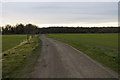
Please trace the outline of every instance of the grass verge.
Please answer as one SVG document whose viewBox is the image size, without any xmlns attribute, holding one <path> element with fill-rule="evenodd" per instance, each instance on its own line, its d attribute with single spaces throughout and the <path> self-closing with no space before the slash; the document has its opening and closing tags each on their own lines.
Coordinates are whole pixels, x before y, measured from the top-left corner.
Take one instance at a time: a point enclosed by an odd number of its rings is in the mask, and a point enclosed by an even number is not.
<svg viewBox="0 0 120 80">
<path fill-rule="evenodd" d="M 35 65 L 36 65 L 38 57 L 39 57 L 41 49 L 41 42 L 39 38 L 37 37 L 39 36 L 35 36 L 34 38 L 30 40 L 30 43 L 28 43 L 25 41 L 20 44 L 17 46 L 13 48 L 8 50 L 8 51 L 3 52 L 2 57 L 3 55 L 2 64 L 3 64 L 2 67 L 3 67 L 2 70 L 2 77 L 5 78 L 26 78 L 31 71 L 32 73 L 32 69 L 33 70 Z"/>
</svg>

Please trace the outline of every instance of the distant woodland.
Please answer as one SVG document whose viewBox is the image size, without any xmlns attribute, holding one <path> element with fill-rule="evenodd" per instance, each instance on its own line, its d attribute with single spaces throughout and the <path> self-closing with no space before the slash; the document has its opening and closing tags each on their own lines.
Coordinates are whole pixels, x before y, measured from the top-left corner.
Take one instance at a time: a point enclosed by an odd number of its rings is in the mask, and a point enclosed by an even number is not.
<svg viewBox="0 0 120 80">
<path fill-rule="evenodd" d="M 55 33 L 119 33 L 119 29 L 120 27 L 68 27 L 60 26 L 50 27 L 44 28 L 46 27 L 40 28 L 38 26 L 31 24 L 23 25 L 25 24 L 18 24 L 14 26 L 10 25 L 3 26 L 1 29 L 2 34 L 40 34 Z"/>
</svg>

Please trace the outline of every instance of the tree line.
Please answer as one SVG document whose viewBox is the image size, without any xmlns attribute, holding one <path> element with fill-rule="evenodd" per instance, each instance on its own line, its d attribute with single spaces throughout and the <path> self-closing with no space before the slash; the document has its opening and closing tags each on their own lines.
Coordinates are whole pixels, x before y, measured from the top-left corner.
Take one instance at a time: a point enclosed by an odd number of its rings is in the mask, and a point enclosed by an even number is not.
<svg viewBox="0 0 120 80">
<path fill-rule="evenodd" d="M 44 28 L 46 27 L 40 28 L 38 26 L 31 24 L 23 25 L 25 24 L 18 24 L 14 26 L 8 25 L 4 26 L 1 28 L 2 34 L 32 34 L 30 35 L 35 34 L 40 34 L 55 33 L 119 33 L 119 27 L 62 27 L 64 26 L 60 27 L 61 26 L 55 27 L 50 27 Z"/>
<path fill-rule="evenodd" d="M 34 34 L 38 33 L 38 26 L 31 24 L 24 25 L 22 24 L 18 24 L 14 26 L 9 25 L 3 26 L 1 32 L 2 30 L 2 34 Z"/>
<path fill-rule="evenodd" d="M 22 24 L 18 24 L 14 26 L 8 25 L 7 25 L 3 27 L 2 27 L 0 31 L 1 31 L 3 35 L 6 34 L 27 34 L 26 40 L 27 38 L 27 43 L 31 44 L 30 43 L 30 39 L 34 37 L 35 34 L 38 34 L 39 30 L 38 32 L 38 26 L 31 24 L 24 25 Z"/>
<path fill-rule="evenodd" d="M 49 33 L 119 33 L 119 27 L 50 27 L 46 28 L 39 28 L 39 33 L 44 33 L 42 34 Z"/>
</svg>

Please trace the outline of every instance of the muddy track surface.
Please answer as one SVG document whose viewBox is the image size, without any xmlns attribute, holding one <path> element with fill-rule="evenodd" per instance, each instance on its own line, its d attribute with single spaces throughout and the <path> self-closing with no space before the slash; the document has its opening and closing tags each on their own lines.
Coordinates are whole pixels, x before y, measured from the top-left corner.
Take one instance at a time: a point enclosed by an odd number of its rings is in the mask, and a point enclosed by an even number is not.
<svg viewBox="0 0 120 80">
<path fill-rule="evenodd" d="M 38 63 L 34 70 L 30 75 L 30 78 L 113 78 L 117 77 L 114 73 L 101 65 L 87 56 L 81 52 L 70 46 L 66 44 L 52 39 L 45 36 L 46 35 L 42 35 L 39 37 L 42 41 L 42 50 L 40 54 L 41 54 L 38 60 Z"/>
</svg>

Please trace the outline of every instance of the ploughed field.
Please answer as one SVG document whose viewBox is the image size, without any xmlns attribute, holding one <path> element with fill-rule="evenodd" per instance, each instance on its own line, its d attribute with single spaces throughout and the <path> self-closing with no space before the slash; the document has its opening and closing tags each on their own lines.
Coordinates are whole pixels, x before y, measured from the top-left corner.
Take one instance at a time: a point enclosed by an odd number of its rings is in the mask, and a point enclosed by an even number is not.
<svg viewBox="0 0 120 80">
<path fill-rule="evenodd" d="M 118 58 L 119 60 L 118 55 L 118 34 L 112 33 L 114 34 L 50 34 L 46 35 L 54 39 L 61 41 L 70 45 L 83 52 L 95 60 L 99 62 L 105 66 L 111 69 L 116 72 L 118 72 Z"/>
<path fill-rule="evenodd" d="M 8 50 L 9 49 L 17 45 L 21 42 L 25 40 L 26 40 L 26 35 L 2 35 L 2 51 Z"/>
</svg>

